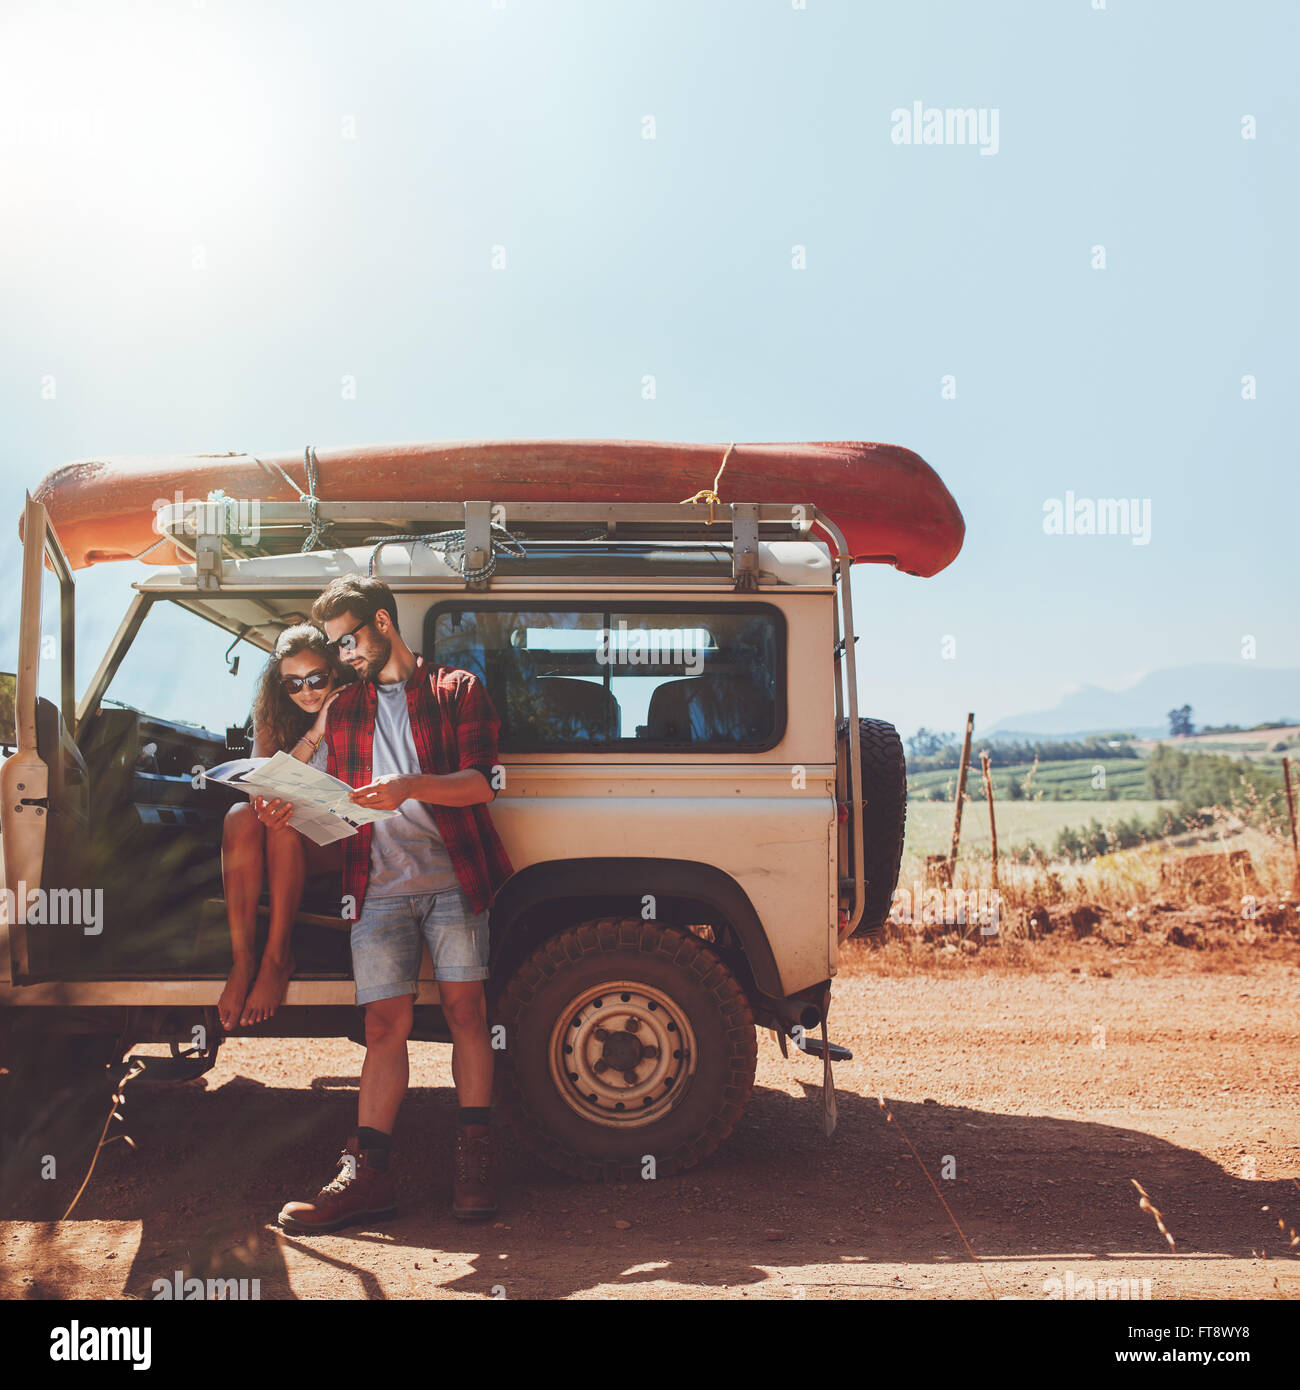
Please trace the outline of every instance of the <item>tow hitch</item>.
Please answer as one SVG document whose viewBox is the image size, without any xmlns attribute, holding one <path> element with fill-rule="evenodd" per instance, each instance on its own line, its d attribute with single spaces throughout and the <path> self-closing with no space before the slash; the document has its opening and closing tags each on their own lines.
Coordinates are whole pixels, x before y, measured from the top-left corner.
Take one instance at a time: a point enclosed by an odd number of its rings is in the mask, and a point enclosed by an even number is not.
<svg viewBox="0 0 1300 1390">
<path fill-rule="evenodd" d="M 824 1050 L 828 1050 L 831 1061 L 835 1062 L 852 1060 L 853 1056 L 851 1050 L 842 1045 L 827 1041 L 823 1038 L 805 1038 L 801 1050 L 810 1055 L 818 1057 L 823 1056 Z"/>
<path fill-rule="evenodd" d="M 837 1124 L 837 1108 L 832 1069 L 832 1062 L 852 1060 L 853 1054 L 847 1047 L 829 1041 L 825 1016 L 821 1022 L 821 1038 L 812 1036 L 800 1025 L 792 1025 L 788 1033 L 776 1029 L 776 1035 L 783 1057 L 789 1057 L 787 1036 L 794 1038 L 797 1047 L 805 1054 L 823 1059 L 822 1114 L 824 1135 L 828 1138 L 832 1136 Z"/>
<path fill-rule="evenodd" d="M 820 1044 L 820 1050 L 823 1061 L 822 1113 L 824 1134 L 829 1139 L 834 1133 L 837 1123 L 837 1106 L 832 1072 L 833 1046 L 828 1040 L 826 1020 L 823 1016 Z M 847 1049 L 840 1047 L 834 1050 L 852 1057 Z M 809 1045 L 809 1040 L 805 1038 L 805 1051 L 814 1051 Z"/>
</svg>

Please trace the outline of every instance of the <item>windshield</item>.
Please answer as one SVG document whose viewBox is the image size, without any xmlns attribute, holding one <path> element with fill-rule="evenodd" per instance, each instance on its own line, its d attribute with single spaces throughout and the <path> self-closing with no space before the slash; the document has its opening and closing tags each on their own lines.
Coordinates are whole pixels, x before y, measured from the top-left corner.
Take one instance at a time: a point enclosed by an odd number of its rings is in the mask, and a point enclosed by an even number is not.
<svg viewBox="0 0 1300 1390">
<path fill-rule="evenodd" d="M 165 600 L 152 603 L 141 627 L 106 692 L 105 704 L 125 704 L 157 719 L 198 725 L 220 735 L 229 726 L 247 724 L 256 684 L 267 659 L 266 653 L 246 642 L 237 643 L 229 657 L 239 657 L 237 674 L 231 675 L 226 653 L 235 635 L 175 603 Z"/>
</svg>

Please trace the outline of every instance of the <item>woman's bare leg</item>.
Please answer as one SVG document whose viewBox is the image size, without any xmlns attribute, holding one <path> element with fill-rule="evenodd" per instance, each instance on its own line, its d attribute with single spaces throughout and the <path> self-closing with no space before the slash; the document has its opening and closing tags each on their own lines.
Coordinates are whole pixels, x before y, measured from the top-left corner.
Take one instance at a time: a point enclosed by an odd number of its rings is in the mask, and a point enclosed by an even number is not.
<svg viewBox="0 0 1300 1390">
<path fill-rule="evenodd" d="M 233 966 L 218 1003 L 218 1012 L 223 1029 L 231 1029 L 240 1019 L 256 970 L 255 941 L 257 905 L 263 880 L 265 831 L 248 802 L 231 807 L 224 820 L 221 855 L 224 893 L 231 936 Z"/>
<path fill-rule="evenodd" d="M 294 966 L 290 942 L 305 883 L 305 856 L 303 840 L 297 831 L 285 826 L 267 830 L 266 839 L 267 871 L 270 889 L 270 922 L 267 943 L 256 979 L 243 1010 L 241 1025 L 256 1024 L 270 1018 L 282 1003 Z"/>
</svg>

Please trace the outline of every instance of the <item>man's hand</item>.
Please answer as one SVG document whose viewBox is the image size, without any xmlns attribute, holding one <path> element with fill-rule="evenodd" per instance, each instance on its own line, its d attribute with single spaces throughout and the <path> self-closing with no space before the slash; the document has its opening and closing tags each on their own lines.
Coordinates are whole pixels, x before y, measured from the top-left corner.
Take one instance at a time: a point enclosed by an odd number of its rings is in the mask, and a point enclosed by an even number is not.
<svg viewBox="0 0 1300 1390">
<path fill-rule="evenodd" d="M 252 799 L 255 814 L 261 823 L 268 828 L 276 828 L 286 825 L 293 812 L 293 804 L 278 798 L 269 801 L 259 796 Z"/>
<path fill-rule="evenodd" d="M 387 774 L 366 785 L 352 790 L 349 798 L 352 803 L 371 809 L 396 810 L 402 802 L 411 797 L 413 778 L 399 774 Z"/>
</svg>

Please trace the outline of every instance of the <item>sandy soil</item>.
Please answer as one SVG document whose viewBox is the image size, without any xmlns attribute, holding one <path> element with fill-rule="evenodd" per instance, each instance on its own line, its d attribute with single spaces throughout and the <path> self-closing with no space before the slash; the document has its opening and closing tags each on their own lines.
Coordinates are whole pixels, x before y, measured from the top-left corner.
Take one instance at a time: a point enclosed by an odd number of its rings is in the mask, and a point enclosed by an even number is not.
<svg viewBox="0 0 1300 1390">
<path fill-rule="evenodd" d="M 0 1226 L 4 1297 L 154 1297 L 154 1281 L 185 1273 L 260 1279 L 260 1298 L 1042 1298 L 1060 1285 L 1086 1293 L 1085 1280 L 1149 1280 L 1153 1299 L 1300 1297 L 1300 1263 L 1285 1227 L 1300 1227 L 1300 1050 L 1296 1041 L 1297 961 L 1226 962 L 1216 972 L 1201 952 L 1172 952 L 1161 965 L 1077 951 L 1014 970 L 974 961 L 953 971 L 880 971 L 860 952 L 837 986 L 831 1034 L 856 1054 L 836 1068 L 840 1129 L 829 1142 L 820 1133 L 820 1064 L 802 1054 L 783 1060 L 770 1034 L 761 1034 L 756 1092 L 736 1134 L 710 1162 L 683 1176 L 626 1186 L 584 1186 L 549 1172 L 502 1136 L 507 1195 L 500 1222 L 482 1229 L 458 1226 L 446 1212 L 447 1142 L 455 1110 L 447 1048 L 413 1044 L 412 1091 L 399 1126 L 400 1215 L 382 1228 L 292 1240 L 269 1225 L 284 1199 L 311 1195 L 328 1176 L 352 1117 L 361 1051 L 348 1041 L 228 1042 L 214 1071 L 196 1083 L 128 1087 L 126 1126 L 138 1147 L 108 1146 L 70 1221 L 50 1224 L 31 1206 Z M 979 1259 L 973 1262 L 902 1135 L 913 1143 Z M 1178 1244 L 1172 1253 L 1129 1180 L 1141 1182 Z M 895 1121 L 888 1124 L 876 1098 L 883 1093 Z"/>
</svg>

